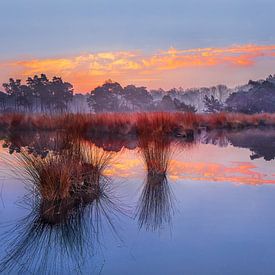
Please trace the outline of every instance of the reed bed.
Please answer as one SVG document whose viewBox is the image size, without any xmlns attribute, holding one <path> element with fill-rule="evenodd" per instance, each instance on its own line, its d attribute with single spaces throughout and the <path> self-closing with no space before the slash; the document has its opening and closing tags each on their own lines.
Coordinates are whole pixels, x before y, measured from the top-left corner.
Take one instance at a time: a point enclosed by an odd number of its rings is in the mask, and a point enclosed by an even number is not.
<svg viewBox="0 0 275 275">
<path fill-rule="evenodd" d="M 141 133 L 149 129 L 166 134 L 171 134 L 175 129 L 179 130 L 196 130 L 202 127 L 211 129 L 220 128 L 237 128 L 267 126 L 275 126 L 275 114 L 270 114 L 266 113 L 250 115 L 235 113 L 202 114 L 186 113 L 181 113 L 173 112 L 171 113 L 158 112 L 154 113 L 130 113 L 132 114 L 118 113 L 86 114 L 69 114 L 55 115 L 35 114 L 31 115 L 25 114 L 2 114 L 0 117 L 0 128 L 12 130 L 65 130 L 72 134 L 84 135 L 89 132 L 94 133 L 105 133 L 123 135 Z"/>
</svg>

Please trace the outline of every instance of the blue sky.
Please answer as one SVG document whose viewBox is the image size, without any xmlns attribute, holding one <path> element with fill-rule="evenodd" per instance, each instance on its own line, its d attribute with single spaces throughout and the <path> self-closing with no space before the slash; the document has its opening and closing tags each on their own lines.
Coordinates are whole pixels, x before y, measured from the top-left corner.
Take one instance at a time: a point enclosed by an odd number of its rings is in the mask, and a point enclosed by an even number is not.
<svg viewBox="0 0 275 275">
<path fill-rule="evenodd" d="M 222 46 L 247 43 L 268 44 L 275 42 L 275 1 L 267 0 L 256 1 L 240 0 L 232 0 L 208 1 L 204 0 L 182 1 L 175 0 L 165 1 L 150 1 L 146 0 L 132 1 L 117 0 L 113 1 L 71 0 L 46 1 L 34 0 L 9 0 L 0 2 L 1 15 L 0 20 L 0 28 L 1 46 L 0 58 L 10 58 L 25 55 L 46 56 L 51 55 L 70 54 L 82 51 L 95 51 L 140 49 L 148 51 L 167 48 L 171 46 L 182 49 L 198 47 Z"/>
<path fill-rule="evenodd" d="M 26 60 L 52 58 L 63 58 L 90 53 L 126 51 L 141 51 L 143 55 L 167 50 L 172 47 L 181 50 L 213 47 L 220 48 L 229 47 L 233 45 L 275 45 L 275 0 L 209 0 L 189 0 L 151 1 L 141 0 L 137 1 L 115 0 L 110 1 L 104 0 L 95 1 L 91 0 L 44 0 L 1 0 L 0 5 L 0 35 L 1 39 L 0 48 L 0 82 L 9 75 L 19 76 L 25 76 L 21 69 L 14 69 L 13 61 L 6 66 L 5 62 L 12 60 Z M 247 76 L 256 77 L 272 73 L 270 69 L 273 65 L 268 61 L 268 65 L 262 65 L 249 72 L 243 70 L 243 81 Z M 225 78 L 210 80 L 208 84 L 214 84 L 220 81 L 227 83 Z M 181 81 L 175 81 L 176 86 L 183 85 Z M 198 82 L 198 85 L 204 85 L 206 81 Z M 159 85 L 166 81 L 161 75 L 162 81 Z M 126 83 L 132 80 L 124 78 Z M 180 77 L 179 70 L 175 73 Z M 59 75 L 65 71 L 58 71 Z M 38 69 L 34 73 L 40 73 Z M 230 80 L 229 85 L 234 83 Z M 158 86 L 156 82 L 153 86 Z"/>
</svg>

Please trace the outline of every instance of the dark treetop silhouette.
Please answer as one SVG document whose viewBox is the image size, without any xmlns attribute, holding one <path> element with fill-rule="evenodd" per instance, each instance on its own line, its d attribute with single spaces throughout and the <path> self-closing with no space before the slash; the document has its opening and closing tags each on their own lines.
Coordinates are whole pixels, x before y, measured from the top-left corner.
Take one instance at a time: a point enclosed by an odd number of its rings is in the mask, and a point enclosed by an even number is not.
<svg viewBox="0 0 275 275">
<path fill-rule="evenodd" d="M 61 77 L 54 76 L 50 81 L 44 73 L 39 76 L 29 77 L 23 85 L 20 79 L 11 78 L 8 82 L 3 84 L 4 92 L 0 92 L 0 107 L 3 112 L 43 112 L 52 113 L 75 112 L 87 112 L 91 111 L 96 113 L 109 112 L 126 112 L 149 111 L 207 112 L 214 113 L 223 111 L 230 112 L 237 112 L 250 114 L 266 112 L 275 113 L 275 76 L 271 75 L 264 80 L 252 81 L 251 79 L 247 84 L 230 89 L 223 85 L 207 88 L 189 89 L 185 90 L 181 89 L 173 89 L 166 91 L 161 89 L 149 91 L 144 87 L 137 87 L 133 85 L 122 87 L 119 83 L 108 80 L 102 85 L 95 88 L 88 94 L 77 94 L 73 95 L 73 88 L 72 84 L 63 81 Z"/>
</svg>

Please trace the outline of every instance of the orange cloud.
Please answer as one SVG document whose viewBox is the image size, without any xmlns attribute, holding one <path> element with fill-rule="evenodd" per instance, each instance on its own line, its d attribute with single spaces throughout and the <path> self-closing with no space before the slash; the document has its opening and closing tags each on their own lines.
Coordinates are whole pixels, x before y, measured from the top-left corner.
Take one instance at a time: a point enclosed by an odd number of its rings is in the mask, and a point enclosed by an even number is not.
<svg viewBox="0 0 275 275">
<path fill-rule="evenodd" d="M 146 54 L 139 51 L 127 51 L 88 53 L 74 56 L 59 58 L 33 59 L 4 61 L 0 63 L 0 67 L 5 69 L 5 73 L 0 73 L 0 80 L 5 81 L 4 76 L 11 76 L 24 78 L 31 75 L 43 73 L 50 75 L 61 75 L 68 81 L 73 83 L 77 91 L 89 91 L 96 86 L 100 84 L 105 80 L 111 78 L 126 83 L 131 83 L 134 78 L 136 82 L 147 81 L 158 81 L 162 72 L 172 71 L 191 68 L 206 68 L 224 65 L 239 67 L 248 67 L 254 65 L 257 60 L 262 57 L 269 57 L 271 58 L 275 56 L 275 45 L 237 45 L 223 48 L 201 48 L 182 50 L 171 48 L 165 51 L 160 51 L 150 54 Z"/>
</svg>

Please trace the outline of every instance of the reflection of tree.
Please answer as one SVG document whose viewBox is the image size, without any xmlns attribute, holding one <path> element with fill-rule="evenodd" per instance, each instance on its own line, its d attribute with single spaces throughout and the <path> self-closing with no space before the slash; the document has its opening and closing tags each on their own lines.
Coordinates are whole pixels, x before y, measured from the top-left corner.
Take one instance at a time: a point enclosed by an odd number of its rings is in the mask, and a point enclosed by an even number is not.
<svg viewBox="0 0 275 275">
<path fill-rule="evenodd" d="M 213 130 L 209 132 L 204 132 L 200 137 L 200 141 L 203 143 L 212 144 L 224 147 L 231 145 L 235 147 L 245 148 L 249 149 L 252 153 L 250 157 L 252 160 L 264 157 L 263 158 L 267 161 L 271 161 L 269 160 L 275 159 L 275 142 L 274 144 L 275 136 L 275 129 L 243 129 L 236 131 L 237 130 L 232 131 L 220 130 Z"/>
<path fill-rule="evenodd" d="M 275 159 L 275 130 L 266 130 L 268 129 L 263 130 L 259 129 L 250 129 L 237 132 L 230 132 L 226 135 L 231 144 L 235 147 L 248 148 L 253 154 L 249 157 L 253 160 L 254 159 L 263 158 L 268 161 Z"/>
<path fill-rule="evenodd" d="M 72 272 L 76 268 L 80 270 L 82 263 L 95 252 L 96 244 L 100 244 L 99 238 L 104 227 L 108 225 L 115 234 L 114 218 L 123 211 L 116 200 L 110 180 L 104 175 L 104 171 L 111 159 L 112 155 L 90 144 L 76 142 L 71 148 L 55 153 L 50 152 L 45 158 L 33 156 L 22 150 L 18 158 L 21 168 L 21 174 L 28 183 L 29 194 L 24 201 L 30 206 L 31 210 L 29 214 L 21 220 L 3 236 L 7 249 L 7 255 L 1 260 L 0 271 L 5 272 L 33 272 L 37 274 L 43 273 L 50 274 Z"/>
<path fill-rule="evenodd" d="M 199 140 L 203 143 L 206 144 L 210 144 L 217 145 L 221 147 L 226 147 L 229 145 L 229 141 L 226 134 L 228 132 L 225 130 L 221 130 L 215 131 L 217 130 L 213 130 L 208 132 L 202 132 L 204 133 L 199 136 Z"/>
<path fill-rule="evenodd" d="M 10 130 L 8 134 L 6 135 L 5 140 L 3 147 L 9 149 L 9 153 L 12 154 L 15 152 L 20 152 L 22 148 L 26 148 L 28 153 L 36 156 L 40 156 L 45 157 L 49 151 L 55 151 L 59 152 L 71 146 L 73 141 L 73 137 L 67 133 L 62 131 L 24 131 Z"/>
<path fill-rule="evenodd" d="M 173 195 L 166 176 L 171 153 L 170 140 L 165 136 L 156 136 L 153 135 L 149 136 L 142 136 L 140 139 L 140 148 L 145 164 L 147 172 L 147 175 L 137 209 L 138 220 L 140 228 L 144 227 L 148 230 L 156 230 L 161 228 L 166 223 L 170 223 L 172 218 L 173 210 Z"/>
</svg>

